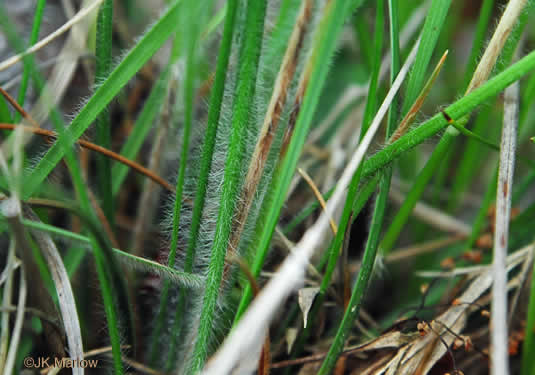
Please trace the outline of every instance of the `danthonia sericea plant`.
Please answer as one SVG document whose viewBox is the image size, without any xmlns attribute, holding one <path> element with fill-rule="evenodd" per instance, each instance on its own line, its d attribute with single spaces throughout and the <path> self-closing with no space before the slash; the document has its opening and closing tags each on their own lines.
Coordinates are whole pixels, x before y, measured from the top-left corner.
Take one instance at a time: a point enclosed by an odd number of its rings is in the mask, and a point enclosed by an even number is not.
<svg viewBox="0 0 535 375">
<path fill-rule="evenodd" d="M 86 374 L 407 374 L 448 373 L 534 374 L 535 239 L 531 228 L 535 218 L 533 144 L 528 141 L 535 134 L 535 35 L 528 26 L 535 20 L 533 0 L 458 2 L 446 0 L 146 0 L 96 0 L 25 3 L 9 0 L 0 4 L 0 247 L 0 374 L 32 372 Z"/>
</svg>

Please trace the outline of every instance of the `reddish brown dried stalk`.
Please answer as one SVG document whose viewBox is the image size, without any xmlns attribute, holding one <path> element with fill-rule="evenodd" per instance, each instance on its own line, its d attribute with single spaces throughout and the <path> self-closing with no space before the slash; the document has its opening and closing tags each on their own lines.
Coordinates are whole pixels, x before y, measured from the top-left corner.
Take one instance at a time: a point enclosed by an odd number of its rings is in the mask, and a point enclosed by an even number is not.
<svg viewBox="0 0 535 375">
<path fill-rule="evenodd" d="M 416 115 L 422 106 L 429 93 L 429 92 L 440 72 L 443 65 L 448 54 L 448 50 L 447 49 L 437 64 L 431 76 L 422 90 L 422 91 L 408 112 L 403 119 L 393 135 L 392 135 L 388 141 L 388 145 L 392 143 L 399 139 L 407 130 Z"/>
<path fill-rule="evenodd" d="M 169 191 L 174 192 L 173 187 L 166 181 L 162 178 L 143 166 L 112 151 L 88 141 L 80 139 L 76 142 L 82 147 L 100 153 L 125 165 L 131 168 L 137 172 L 149 178 Z M 22 125 L 0 123 L 0 129 L 11 130 L 15 130 L 16 128 L 20 128 L 25 131 L 48 138 L 54 139 L 58 136 L 55 132 L 37 127 Z"/>
<path fill-rule="evenodd" d="M 85 148 L 100 153 L 129 167 L 141 174 L 146 176 L 163 187 L 174 194 L 174 188 L 165 180 L 141 165 L 118 154 L 112 151 L 88 141 L 80 139 L 76 143 Z M 31 126 L 8 124 L 4 123 L 0 124 L 0 129 L 13 130 L 17 127 L 21 127 L 25 131 L 35 134 L 54 139 L 58 136 L 55 132 L 40 128 L 39 124 L 18 104 L 16 100 L 9 95 L 4 89 L 0 87 L 0 93 L 22 116 L 25 119 L 31 124 Z"/>
</svg>

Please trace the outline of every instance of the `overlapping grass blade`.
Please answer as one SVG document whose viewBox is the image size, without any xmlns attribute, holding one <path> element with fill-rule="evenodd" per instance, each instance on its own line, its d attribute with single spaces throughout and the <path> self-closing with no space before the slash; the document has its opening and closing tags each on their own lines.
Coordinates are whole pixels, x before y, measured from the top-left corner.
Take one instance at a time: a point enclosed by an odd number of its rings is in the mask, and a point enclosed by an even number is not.
<svg viewBox="0 0 535 375">
<path fill-rule="evenodd" d="M 113 71 L 93 95 L 60 138 L 48 151 L 35 167 L 25 183 L 26 188 L 23 193 L 23 198 L 27 198 L 32 195 L 65 154 L 60 145 L 60 141 L 64 141 L 67 147 L 71 147 L 75 140 L 79 138 L 122 88 L 177 29 L 179 25 L 176 21 L 179 14 L 180 0 L 176 0 L 159 20 L 151 28 Z"/>
<path fill-rule="evenodd" d="M 262 43 L 267 2 L 263 0 L 256 2 L 248 2 L 246 13 L 246 32 L 243 48 L 240 55 L 239 77 L 233 109 L 231 128 L 230 144 L 225 165 L 223 184 L 220 199 L 221 203 L 218 215 L 215 235 L 212 246 L 212 251 L 201 313 L 191 366 L 188 372 L 195 373 L 201 370 L 208 355 L 208 346 L 211 334 L 217 299 L 220 292 L 227 246 L 231 231 L 234 212 L 234 204 L 240 188 L 240 174 L 243 149 L 243 140 L 250 118 L 257 77 L 258 65 Z"/>
</svg>

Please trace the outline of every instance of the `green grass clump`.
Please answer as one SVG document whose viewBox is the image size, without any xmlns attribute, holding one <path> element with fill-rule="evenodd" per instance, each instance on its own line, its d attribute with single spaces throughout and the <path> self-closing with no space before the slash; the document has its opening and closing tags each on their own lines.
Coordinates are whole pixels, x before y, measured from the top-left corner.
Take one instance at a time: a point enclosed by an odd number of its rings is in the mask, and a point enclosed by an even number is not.
<svg viewBox="0 0 535 375">
<path fill-rule="evenodd" d="M 474 315 L 475 310 L 489 310 L 491 280 L 501 274 L 484 266 L 492 264 L 495 245 L 508 242 L 509 280 L 516 278 L 507 302 L 508 339 L 511 373 L 533 374 L 535 290 L 533 282 L 534 145 L 535 50 L 533 1 L 510 0 L 505 8 L 493 0 L 479 2 L 371 0 L 227 0 L 173 0 L 163 9 L 152 9 L 154 2 L 105 0 L 66 32 L 91 47 L 67 52 L 60 37 L 45 46 L 38 43 L 64 23 L 56 6 L 40 0 L 31 9 L 19 10 L 11 0 L 0 5 L 0 28 L 9 47 L 0 54 L 0 127 L 5 138 L 0 151 L 0 240 L 3 245 L 0 318 L 0 374 L 22 373 L 25 357 L 69 356 L 65 349 L 81 344 L 87 355 L 100 348 L 97 373 L 125 373 L 132 368 L 150 373 L 193 374 L 233 368 L 250 373 L 296 374 L 304 365 L 317 374 L 352 373 L 380 365 L 365 351 L 347 352 L 348 347 L 401 332 L 407 333 L 397 355 L 434 335 L 438 337 L 425 354 L 399 362 L 400 373 L 427 373 L 446 352 L 450 356 L 443 372 L 487 373 L 486 353 L 491 341 L 488 318 Z M 513 186 L 496 188 L 504 166 L 499 147 L 503 123 L 518 129 Z M 67 94 L 57 95 L 54 68 L 61 71 L 70 52 L 81 68 L 69 72 Z M 502 239 L 493 239 L 503 228 L 504 213 L 493 208 L 512 201 L 510 225 Z M 316 291 L 303 326 L 302 293 Z M 516 101 L 503 100 L 502 92 L 512 85 L 520 85 Z M 465 318 L 443 328 L 436 325 L 462 310 Z M 301 180 L 297 167 L 307 171 L 313 182 Z M 328 206 L 323 208 L 313 191 L 319 191 Z M 394 96 L 397 76 L 406 77 Z M 61 256 L 50 263 L 51 248 Z M 470 336 L 473 352 L 455 346 L 467 347 Z M 38 52 L 24 52 L 37 44 Z M 362 150 L 363 161 L 353 163 Z M 257 301 L 266 301 L 262 312 Z"/>
</svg>

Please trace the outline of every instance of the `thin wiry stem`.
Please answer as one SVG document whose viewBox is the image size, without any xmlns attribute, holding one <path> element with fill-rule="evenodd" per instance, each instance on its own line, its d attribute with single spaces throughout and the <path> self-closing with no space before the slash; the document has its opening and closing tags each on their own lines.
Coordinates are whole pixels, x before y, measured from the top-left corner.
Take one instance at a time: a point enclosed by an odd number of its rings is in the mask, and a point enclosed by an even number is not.
<svg viewBox="0 0 535 375">
<path fill-rule="evenodd" d="M 312 179 L 308 174 L 307 172 L 300 168 L 297 169 L 299 173 L 311 188 L 316 198 L 325 212 L 326 208 L 326 203 L 324 199 L 316 185 Z M 329 220 L 329 221 L 333 234 L 336 235 L 338 229 L 336 224 L 332 218 L 332 216 Z"/>
<path fill-rule="evenodd" d="M 405 133 L 417 114 L 421 108 L 442 68 L 448 54 L 448 50 L 446 50 L 441 58 L 437 64 L 429 79 L 425 85 L 421 92 L 407 113 L 394 133 L 389 140 L 388 143 L 392 143 L 401 137 Z"/>
<path fill-rule="evenodd" d="M 504 117 L 504 123 L 502 133 L 496 204 L 496 214 L 493 259 L 492 313 L 491 318 L 492 333 L 491 344 L 492 351 L 491 360 L 491 374 L 509 375 L 509 369 L 507 313 L 507 280 L 506 263 L 511 205 L 511 195 L 515 161 L 516 141 L 517 136 L 519 89 L 517 82 L 505 90 Z"/>
<path fill-rule="evenodd" d="M 175 192 L 174 188 L 164 179 L 153 172 L 134 161 L 126 158 L 110 150 L 85 140 L 80 139 L 76 141 L 81 147 L 97 152 L 115 160 L 116 161 L 125 165 L 131 168 L 137 172 L 149 178 L 159 185 L 161 186 L 171 193 Z M 16 130 L 18 127 L 24 131 L 51 138 L 57 138 L 58 136 L 55 132 L 45 129 L 21 125 L 0 123 L 0 129 Z"/>
<path fill-rule="evenodd" d="M 139 164 L 120 155 L 104 147 L 82 139 L 80 139 L 75 142 L 86 149 L 92 150 L 117 161 L 150 178 L 170 192 L 174 193 L 174 188 L 165 180 Z M 5 129 L 14 130 L 18 129 L 51 138 L 57 138 L 57 134 L 52 131 L 40 128 L 39 125 L 30 114 L 25 111 L 17 101 L 2 88 L 0 86 L 0 93 L 16 110 L 31 126 L 11 124 L 4 124 L 0 123 L 0 129 Z"/>
</svg>

